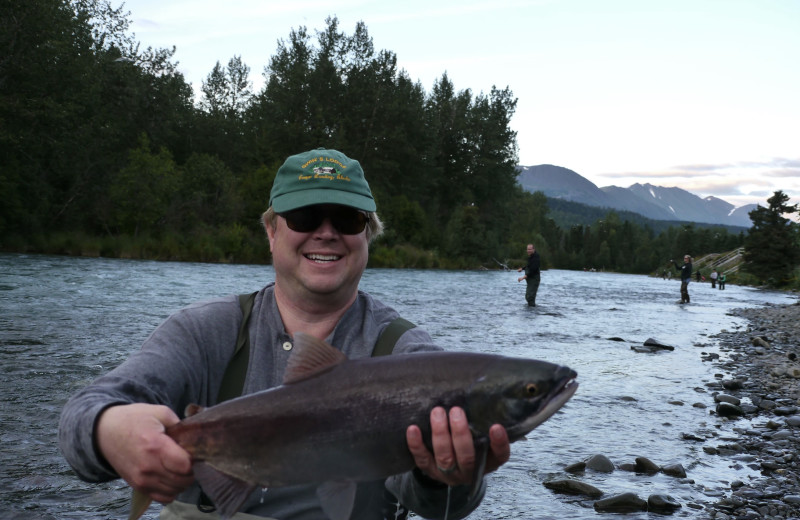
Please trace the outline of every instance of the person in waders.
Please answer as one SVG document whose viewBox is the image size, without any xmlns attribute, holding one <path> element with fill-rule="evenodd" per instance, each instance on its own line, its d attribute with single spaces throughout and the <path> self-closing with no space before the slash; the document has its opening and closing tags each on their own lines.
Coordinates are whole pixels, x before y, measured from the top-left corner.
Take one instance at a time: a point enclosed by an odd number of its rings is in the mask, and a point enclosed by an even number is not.
<svg viewBox="0 0 800 520">
<path fill-rule="evenodd" d="M 525 271 L 525 275 L 518 278 L 518 283 L 525 279 L 527 284 L 525 297 L 529 306 L 536 306 L 536 298 L 540 281 L 540 256 L 533 244 L 528 244 L 526 250 L 528 257 L 526 266 L 519 268 L 517 272 Z"/>
<path fill-rule="evenodd" d="M 692 272 L 692 268 L 691 257 L 688 255 L 684 255 L 684 264 L 680 267 L 674 260 L 670 260 L 676 269 L 680 271 L 681 287 L 680 286 L 681 299 L 680 304 L 690 303 L 690 297 L 688 291 L 688 286 L 691 280 Z"/>
</svg>

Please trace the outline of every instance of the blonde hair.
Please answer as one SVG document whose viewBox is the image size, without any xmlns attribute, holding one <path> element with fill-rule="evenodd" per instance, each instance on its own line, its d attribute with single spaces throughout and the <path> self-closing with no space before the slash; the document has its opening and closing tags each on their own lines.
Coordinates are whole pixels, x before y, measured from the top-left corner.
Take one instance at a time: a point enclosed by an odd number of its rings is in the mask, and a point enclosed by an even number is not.
<svg viewBox="0 0 800 520">
<path fill-rule="evenodd" d="M 371 242 L 382 234 L 384 230 L 384 226 L 377 213 L 375 212 L 366 212 L 367 217 L 366 236 L 368 242 Z M 271 205 L 262 215 L 262 223 L 266 231 L 266 226 L 268 225 L 274 230 L 276 226 L 276 220 L 278 215 L 274 210 Z"/>
</svg>

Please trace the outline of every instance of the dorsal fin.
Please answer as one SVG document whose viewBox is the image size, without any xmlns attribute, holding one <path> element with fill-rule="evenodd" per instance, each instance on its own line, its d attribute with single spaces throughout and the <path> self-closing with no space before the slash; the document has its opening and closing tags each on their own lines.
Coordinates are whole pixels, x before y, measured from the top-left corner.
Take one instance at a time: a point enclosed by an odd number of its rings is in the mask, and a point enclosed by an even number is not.
<svg viewBox="0 0 800 520">
<path fill-rule="evenodd" d="M 186 417 L 190 417 L 205 410 L 205 407 L 192 403 L 192 404 L 187 405 L 184 412 L 184 416 Z"/>
<path fill-rule="evenodd" d="M 288 384 L 294 383 L 308 379 L 327 371 L 348 359 L 343 353 L 321 340 L 305 333 L 297 332 L 294 336 L 294 346 L 292 354 L 288 361 L 283 383 Z"/>
</svg>

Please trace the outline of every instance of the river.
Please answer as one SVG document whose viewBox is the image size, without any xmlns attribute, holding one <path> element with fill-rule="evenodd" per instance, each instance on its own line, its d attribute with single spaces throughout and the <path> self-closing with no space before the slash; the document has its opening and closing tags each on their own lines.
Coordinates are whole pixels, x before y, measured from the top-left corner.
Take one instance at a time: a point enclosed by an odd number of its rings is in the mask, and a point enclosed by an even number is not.
<svg viewBox="0 0 800 520">
<path fill-rule="evenodd" d="M 644 455 L 660 465 L 679 463 L 687 470 L 687 480 L 660 475 L 644 476 L 618 470 L 610 474 L 588 472 L 576 477 L 612 495 L 632 491 L 644 499 L 654 493 L 671 495 L 683 505 L 675 518 L 702 518 L 702 511 L 691 507 L 716 501 L 734 479 L 747 480 L 754 470 L 718 456 L 709 455 L 682 435 L 715 430 L 723 439 L 730 426 L 712 414 L 714 400 L 706 384 L 719 378 L 718 368 L 703 357 L 720 352 L 714 334 L 743 327 L 745 322 L 728 314 L 732 308 L 792 303 L 791 295 L 728 284 L 723 292 L 705 283 L 691 283 L 692 304 L 678 306 L 679 284 L 676 280 L 608 273 L 544 270 L 536 308 L 529 308 L 524 302 L 524 282 L 517 283 L 517 271 L 459 271 L 367 269 L 360 287 L 396 308 L 406 318 L 427 329 L 438 343 L 451 350 L 483 352 L 542 359 L 568 365 L 579 373 L 580 388 L 570 402 L 550 420 L 513 445 L 511 461 L 489 477 L 487 498 L 470 519 L 585 518 L 598 516 L 588 498 L 554 494 L 541 484 L 550 478 L 566 478 L 564 467 L 600 453 L 619 465 Z M 271 266 L 202 264 L 9 254 L 0 254 L 0 355 L 2 362 L 0 401 L 0 509 L 6 519 L 88 519 L 127 518 L 130 494 L 121 481 L 98 485 L 80 482 L 62 458 L 56 443 L 58 414 L 71 394 L 123 361 L 168 314 L 196 300 L 256 290 L 274 278 Z M 676 349 L 647 355 L 630 349 L 653 337 Z M 625 518 L 648 518 L 645 512 Z M 145 517 L 157 518 L 153 507 Z"/>
</svg>

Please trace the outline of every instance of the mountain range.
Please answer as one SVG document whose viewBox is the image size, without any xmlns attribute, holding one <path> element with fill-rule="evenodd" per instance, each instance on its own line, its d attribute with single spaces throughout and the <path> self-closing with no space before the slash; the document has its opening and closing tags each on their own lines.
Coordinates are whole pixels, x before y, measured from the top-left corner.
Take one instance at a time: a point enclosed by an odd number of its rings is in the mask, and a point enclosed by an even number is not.
<svg viewBox="0 0 800 520">
<path fill-rule="evenodd" d="M 526 191 L 533 192 L 540 191 L 550 198 L 566 200 L 590 206 L 632 212 L 653 220 L 682 221 L 745 227 L 749 229 L 752 225 L 748 213 L 758 206 L 754 203 L 737 208 L 724 200 L 711 196 L 703 198 L 676 187 L 664 187 L 637 183 L 625 188 L 610 186 L 600 188 L 590 181 L 570 169 L 554 165 L 544 164 L 535 166 L 519 166 L 517 181 Z"/>
</svg>

